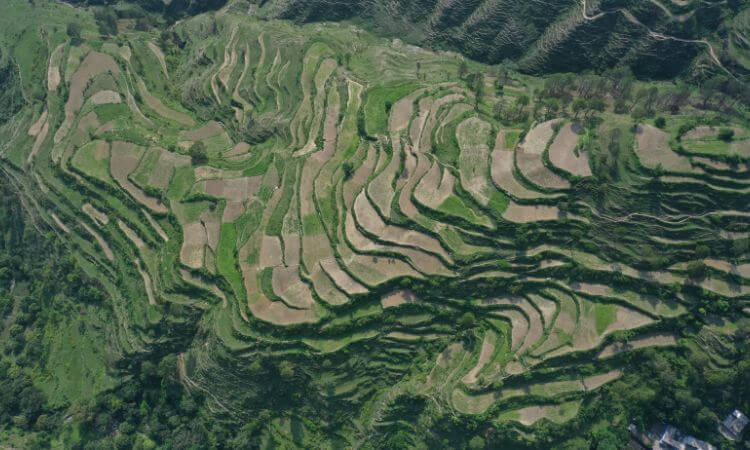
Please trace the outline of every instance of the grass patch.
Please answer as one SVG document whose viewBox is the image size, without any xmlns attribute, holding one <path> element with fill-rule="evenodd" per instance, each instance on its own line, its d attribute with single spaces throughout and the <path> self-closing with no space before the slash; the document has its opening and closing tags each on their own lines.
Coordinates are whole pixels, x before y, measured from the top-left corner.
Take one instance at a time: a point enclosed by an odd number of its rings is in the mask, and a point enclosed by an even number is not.
<svg viewBox="0 0 750 450">
<path fill-rule="evenodd" d="M 235 225 L 232 223 L 226 223 L 221 225 L 219 245 L 218 244 L 216 263 L 218 272 L 228 281 L 234 292 L 236 297 L 243 299 L 245 298 L 242 276 L 235 263 L 237 250 L 236 248 L 237 232 Z"/>
<path fill-rule="evenodd" d="M 98 118 L 101 123 L 105 123 L 113 120 L 129 116 L 129 110 L 127 105 L 123 103 L 119 103 L 115 104 L 106 104 L 97 106 L 92 109 L 96 114 Z"/>
<path fill-rule="evenodd" d="M 696 139 L 687 141 L 683 145 L 688 152 L 693 152 L 702 154 L 721 155 L 727 155 L 730 150 L 730 143 L 719 139 L 715 137 L 710 137 L 708 138 Z"/>
<path fill-rule="evenodd" d="M 458 197 L 454 195 L 451 195 L 438 207 L 438 211 L 461 218 L 478 225 L 485 225 L 487 221 L 480 217 Z"/>
<path fill-rule="evenodd" d="M 601 335 L 616 319 L 616 309 L 614 305 L 604 304 L 596 304 L 594 310 L 597 334 Z"/>
<path fill-rule="evenodd" d="M 74 167 L 95 178 L 108 183 L 113 183 L 109 170 L 110 161 L 108 149 L 105 154 L 98 154 L 97 148 L 99 147 L 99 142 L 91 142 L 78 149 L 72 158 L 71 163 Z"/>
<path fill-rule="evenodd" d="M 520 138 L 520 131 L 506 131 L 504 136 L 505 142 L 505 147 L 508 149 L 514 149 L 518 143 Z"/>
<path fill-rule="evenodd" d="M 371 89 L 367 94 L 367 101 L 364 108 L 365 118 L 365 128 L 368 135 L 374 136 L 387 131 L 388 121 L 391 106 L 400 99 L 417 89 L 419 86 L 417 83 L 410 82 L 401 84 L 386 86 L 381 86 Z"/>
<path fill-rule="evenodd" d="M 318 216 L 314 214 L 303 216 L 302 224 L 304 235 L 313 235 L 322 234 L 324 230 Z"/>
</svg>

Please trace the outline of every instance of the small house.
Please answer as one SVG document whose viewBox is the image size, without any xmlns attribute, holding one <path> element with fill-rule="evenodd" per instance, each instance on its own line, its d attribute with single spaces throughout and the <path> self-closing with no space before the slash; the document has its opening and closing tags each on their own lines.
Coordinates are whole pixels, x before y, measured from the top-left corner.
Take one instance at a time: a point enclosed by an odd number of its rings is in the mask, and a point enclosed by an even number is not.
<svg viewBox="0 0 750 450">
<path fill-rule="evenodd" d="M 724 421 L 720 423 L 719 428 L 720 433 L 729 440 L 734 441 L 739 441 L 746 426 L 750 423 L 750 419 L 738 410 L 734 410 Z"/>
</svg>

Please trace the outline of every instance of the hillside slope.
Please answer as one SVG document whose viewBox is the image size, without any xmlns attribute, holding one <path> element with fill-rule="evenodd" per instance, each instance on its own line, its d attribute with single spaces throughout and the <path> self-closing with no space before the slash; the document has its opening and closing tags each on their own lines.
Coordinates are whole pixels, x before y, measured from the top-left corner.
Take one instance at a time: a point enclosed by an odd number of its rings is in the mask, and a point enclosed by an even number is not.
<svg viewBox="0 0 750 450">
<path fill-rule="evenodd" d="M 272 0 L 262 2 L 258 14 L 263 17 L 280 17 L 304 22 L 349 19 L 360 21 L 369 28 L 423 45 L 454 49 L 474 59 L 490 63 L 514 60 L 522 71 L 532 73 L 559 71 L 603 70 L 618 64 L 629 66 L 640 76 L 666 78 L 694 69 L 689 63 L 706 52 L 705 46 L 669 39 L 656 39 L 652 32 L 689 40 L 706 38 L 717 46 L 717 50 L 725 48 L 725 22 L 747 7 L 744 2 L 716 2 L 653 0 L 562 0 L 558 1 L 472 0 L 466 1 L 444 0 L 395 1 L 389 0 L 355 0 L 346 2 L 327 0 Z M 722 59 L 733 62 L 735 58 L 722 50 Z"/>
</svg>

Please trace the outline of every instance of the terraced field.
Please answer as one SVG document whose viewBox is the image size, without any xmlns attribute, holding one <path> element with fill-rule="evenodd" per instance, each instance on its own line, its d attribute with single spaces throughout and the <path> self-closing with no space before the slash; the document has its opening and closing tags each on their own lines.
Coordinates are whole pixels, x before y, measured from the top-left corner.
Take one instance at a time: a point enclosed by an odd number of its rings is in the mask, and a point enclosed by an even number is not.
<svg viewBox="0 0 750 450">
<path fill-rule="evenodd" d="M 504 125 L 487 112 L 504 94 L 486 93 L 481 99 L 457 74 L 461 56 L 409 48 L 344 25 L 295 25 L 256 21 L 230 6 L 215 15 L 199 15 L 174 26 L 185 48 L 156 43 L 154 33 L 136 32 L 74 46 L 59 32 L 47 37 L 48 64 L 41 88 L 46 94 L 0 131 L 14 142 L 2 149 L 3 171 L 26 197 L 30 215 L 70 242 L 71 251 L 96 277 L 106 280 L 122 320 L 118 337 L 121 354 L 135 355 L 168 343 L 189 317 L 200 317 L 194 338 L 181 354 L 183 383 L 189 390 L 203 392 L 217 414 L 243 416 L 242 376 L 260 354 L 292 359 L 326 389 L 310 395 L 355 406 L 359 413 L 346 422 L 347 436 L 365 438 L 372 429 L 393 425 L 388 412 L 404 394 L 422 396 L 460 414 L 481 416 L 522 433 L 542 420 L 559 425 L 574 418 L 583 401 L 627 372 L 624 354 L 676 343 L 670 327 L 690 310 L 705 306 L 706 297 L 730 303 L 730 310 L 711 310 L 717 316 L 750 307 L 750 256 L 746 253 L 731 258 L 721 249 L 704 256 L 706 271 L 699 279 L 690 274 L 694 242 L 725 250 L 750 230 L 748 154 L 736 151 L 742 165 L 723 169 L 728 154 L 690 151 L 702 130 L 681 138 L 684 149 L 676 149 L 676 122 L 661 130 L 645 123 L 626 128 L 618 182 L 603 183 L 597 158 L 606 145 L 582 146 L 579 141 L 607 134 L 607 124 L 631 120 L 606 109 L 598 129 L 586 131 L 571 115 L 525 124 Z M 530 94 L 537 80 L 517 74 L 513 89 Z M 571 369 L 585 359 L 589 367 L 586 377 L 573 375 Z M 652 268 L 643 261 L 645 253 L 664 255 Z"/>
</svg>

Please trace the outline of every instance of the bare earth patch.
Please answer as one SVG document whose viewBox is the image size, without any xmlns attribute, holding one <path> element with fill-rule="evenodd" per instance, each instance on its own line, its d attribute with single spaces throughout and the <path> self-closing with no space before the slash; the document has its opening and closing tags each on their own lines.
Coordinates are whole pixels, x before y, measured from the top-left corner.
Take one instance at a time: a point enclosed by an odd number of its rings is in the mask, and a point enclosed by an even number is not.
<svg viewBox="0 0 750 450">
<path fill-rule="evenodd" d="M 494 332 L 489 331 L 485 334 L 480 353 L 479 358 L 476 365 L 463 377 L 462 381 L 467 385 L 476 383 L 478 375 L 482 369 L 489 361 L 495 349 L 495 343 L 496 337 Z"/>
<path fill-rule="evenodd" d="M 599 353 L 598 358 L 607 358 L 623 352 L 651 346 L 672 346 L 677 345 L 677 340 L 675 336 L 671 334 L 661 333 L 643 336 L 638 338 L 632 339 L 627 342 L 618 343 L 614 343 L 607 346 Z"/>
<path fill-rule="evenodd" d="M 107 72 L 117 75 L 120 73 L 119 67 L 112 57 L 106 54 L 95 52 L 90 52 L 77 70 L 73 75 L 70 83 L 68 100 L 65 106 L 65 119 L 55 135 L 54 142 L 59 143 L 68 133 L 76 114 L 84 104 L 84 92 L 90 79 L 99 74 Z"/>
<path fill-rule="evenodd" d="M 150 276 L 147 271 L 145 271 L 142 267 L 140 260 L 136 259 L 135 261 L 138 270 L 143 280 L 148 299 L 150 305 L 156 305 L 156 301 L 155 296 L 153 291 L 152 282 Z"/>
<path fill-rule="evenodd" d="M 690 172 L 692 169 L 688 159 L 683 157 L 672 151 L 669 145 L 669 136 L 663 131 L 650 125 L 642 124 L 638 126 L 636 135 L 637 139 L 637 143 L 636 152 L 642 164 L 649 168 L 654 168 L 660 165 L 666 170 L 680 172 Z"/>
<path fill-rule="evenodd" d="M 122 221 L 118 219 L 117 224 L 120 229 L 126 236 L 136 247 L 136 248 L 141 249 L 145 248 L 145 244 L 143 240 L 138 236 L 138 234 Z"/>
<path fill-rule="evenodd" d="M 60 43 L 55 49 L 50 56 L 47 78 L 48 86 L 48 91 L 56 91 L 58 88 L 61 81 L 61 76 L 59 67 L 65 43 Z"/>
<path fill-rule="evenodd" d="M 187 131 L 180 133 L 180 138 L 183 140 L 195 141 L 199 141 L 207 139 L 220 134 L 224 133 L 224 129 L 222 125 L 215 121 L 210 121 L 198 129 Z"/>
<path fill-rule="evenodd" d="M 113 261 L 114 259 L 114 255 L 111 249 L 107 243 L 100 234 L 93 229 L 88 225 L 82 222 L 80 223 L 86 231 L 93 236 L 104 253 L 108 260 Z"/>
<path fill-rule="evenodd" d="M 381 304 L 383 308 L 387 308 L 396 307 L 408 303 L 415 302 L 417 299 L 412 291 L 408 290 L 400 290 L 392 292 L 386 295 L 381 298 Z"/>
<path fill-rule="evenodd" d="M 573 130 L 573 125 L 569 123 L 564 125 L 549 148 L 549 158 L 551 163 L 557 167 L 570 173 L 576 176 L 585 177 L 592 175 L 588 159 L 588 155 L 583 151 L 579 151 L 576 155 L 576 148 L 580 137 Z"/>
<path fill-rule="evenodd" d="M 558 220 L 560 213 L 559 208 L 555 206 L 537 205 L 521 205 L 511 200 L 506 210 L 503 214 L 503 218 L 511 222 L 518 223 L 526 223 L 538 221 L 545 221 Z"/>
<path fill-rule="evenodd" d="M 48 114 L 46 109 L 40 116 L 38 120 L 30 127 L 28 131 L 28 135 L 34 137 L 40 133 L 42 126 L 46 123 Z"/>
<path fill-rule="evenodd" d="M 109 90 L 105 90 L 97 92 L 91 98 L 92 103 L 96 105 L 111 104 L 116 104 L 121 103 L 122 100 L 120 94 L 117 92 Z"/>
<path fill-rule="evenodd" d="M 107 215 L 100 211 L 90 204 L 88 202 L 82 206 L 82 210 L 96 223 L 100 225 L 106 225 L 109 223 L 109 219 Z"/>
<path fill-rule="evenodd" d="M 144 149 L 133 144 L 116 140 L 111 146 L 110 170 L 113 177 L 135 200 L 152 210 L 158 213 L 167 213 L 167 208 L 157 199 L 149 196 L 130 181 L 128 177 L 138 166 Z"/>
<path fill-rule="evenodd" d="M 191 269 L 198 269 L 203 266 L 204 258 L 204 248 L 207 242 L 207 237 L 206 232 L 201 222 L 193 222 L 183 226 L 183 243 L 181 248 L 180 257 L 181 262 Z"/>
<path fill-rule="evenodd" d="M 613 370 L 609 372 L 604 374 L 602 374 L 588 377 L 583 379 L 582 383 L 585 390 L 589 391 L 594 390 L 609 382 L 613 381 L 621 376 L 622 372 L 619 370 Z"/>
<path fill-rule="evenodd" d="M 339 266 L 338 262 L 334 259 L 328 259 L 320 261 L 320 266 L 336 285 L 346 293 L 350 295 L 363 294 L 368 292 L 368 289 L 354 279 Z"/>
</svg>

